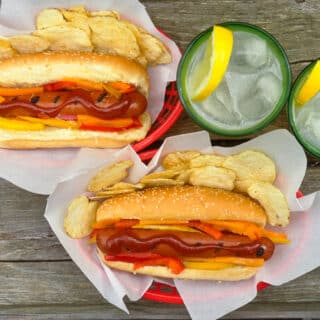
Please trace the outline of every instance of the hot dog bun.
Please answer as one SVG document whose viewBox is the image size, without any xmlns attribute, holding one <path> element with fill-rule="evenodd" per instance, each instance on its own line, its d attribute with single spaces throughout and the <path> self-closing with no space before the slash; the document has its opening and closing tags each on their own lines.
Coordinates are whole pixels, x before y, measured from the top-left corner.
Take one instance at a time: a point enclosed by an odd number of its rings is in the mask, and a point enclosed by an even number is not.
<svg viewBox="0 0 320 320">
<path fill-rule="evenodd" d="M 204 270 L 185 268 L 181 273 L 177 274 L 172 273 L 169 268 L 162 266 L 145 266 L 134 271 L 132 263 L 117 261 L 106 261 L 103 252 L 97 249 L 101 260 L 107 265 L 112 268 L 133 273 L 144 274 L 157 277 L 173 278 L 178 279 L 203 280 L 231 281 L 236 281 L 241 280 L 248 279 L 255 275 L 259 268 L 255 267 L 243 266 L 237 265 L 233 267 L 217 270 Z"/>
<path fill-rule="evenodd" d="M 66 78 L 78 78 L 92 81 L 105 83 L 115 81 L 123 81 L 135 85 L 140 92 L 146 96 L 148 95 L 149 85 L 149 79 L 146 69 L 139 64 L 123 57 L 87 52 L 42 52 L 38 53 L 18 55 L 0 61 L 0 86 L 5 87 L 33 87 L 52 82 L 59 81 Z"/>
<path fill-rule="evenodd" d="M 194 220 L 234 220 L 251 222 L 261 226 L 266 225 L 266 215 L 264 209 L 256 202 L 247 196 L 237 193 L 225 190 L 201 186 L 195 186 L 185 185 L 183 186 L 168 186 L 149 188 L 123 195 L 119 195 L 105 201 L 100 207 L 97 212 L 97 222 L 110 219 L 122 219 L 157 220 L 161 219 L 170 221 L 185 220 L 183 221 Z"/>
<path fill-rule="evenodd" d="M 97 82 L 106 83 L 115 81 L 119 81 L 135 85 L 138 91 L 146 97 L 148 96 L 149 86 L 149 78 L 146 69 L 139 64 L 124 57 L 87 52 L 43 52 L 37 53 L 19 55 L 6 59 L 0 60 L 0 87 L 14 87 L 19 88 L 40 86 L 49 83 L 62 80 L 66 78 L 77 78 Z M 43 130 L 37 131 L 20 131 L 0 129 L 0 148 L 22 149 L 45 148 L 80 147 L 115 148 L 122 147 L 130 143 L 141 140 L 145 137 L 151 126 L 151 120 L 149 114 L 146 112 L 140 116 L 141 127 L 128 129 L 120 132 L 110 132 L 70 129 L 64 129 L 51 127 L 47 127 Z"/>
<path fill-rule="evenodd" d="M 136 128 L 130 129 L 120 132 L 109 132 L 81 130 L 50 128 L 46 128 L 40 131 L 17 131 L 0 129 L 0 148 L 21 149 L 48 148 L 77 147 L 106 148 L 117 148 L 122 147 L 136 141 L 142 140 L 146 135 L 151 126 L 151 119 L 148 113 L 144 113 L 139 118 L 142 124 L 142 128 Z"/>
</svg>

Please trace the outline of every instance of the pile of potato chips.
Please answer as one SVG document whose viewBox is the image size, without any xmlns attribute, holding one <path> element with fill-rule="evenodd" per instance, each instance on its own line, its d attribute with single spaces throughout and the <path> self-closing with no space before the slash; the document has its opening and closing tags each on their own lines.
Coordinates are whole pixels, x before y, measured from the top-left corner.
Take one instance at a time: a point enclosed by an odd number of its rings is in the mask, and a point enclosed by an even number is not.
<svg viewBox="0 0 320 320">
<path fill-rule="evenodd" d="M 84 6 L 76 6 L 68 9 L 45 9 L 39 13 L 36 19 L 36 30 L 30 34 L 26 35 L 19 35 L 0 39 L 0 59 L 8 58 L 14 55 L 19 54 L 49 51 L 82 51 L 103 53 L 123 56 L 136 61 L 145 66 L 151 66 L 162 64 L 170 63 L 172 58 L 170 53 L 166 47 L 160 40 L 143 29 L 127 21 L 120 19 L 120 15 L 115 11 L 99 11 L 93 12 L 87 11 Z"/>
<path fill-rule="evenodd" d="M 91 201 L 84 202 L 82 195 L 74 200 L 68 208 L 65 220 L 65 231 L 73 238 L 88 236 L 91 229 L 87 228 L 87 232 L 82 232 L 89 223 L 83 222 L 81 226 L 74 227 L 74 223 L 79 222 L 79 215 L 84 221 L 93 220 L 92 207 L 98 208 L 100 200 L 104 200 L 117 195 L 136 191 L 144 188 L 160 186 L 181 185 L 185 184 L 218 188 L 247 194 L 253 199 L 259 202 L 265 210 L 269 224 L 273 226 L 286 226 L 289 222 L 289 210 L 286 198 L 278 188 L 273 185 L 276 178 L 276 168 L 273 160 L 260 151 L 248 150 L 228 156 L 213 154 L 202 154 L 197 151 L 174 152 L 166 155 L 162 161 L 162 168 L 141 178 L 138 184 L 123 182 L 128 176 L 130 167 L 134 164 L 131 160 L 120 161 L 99 171 L 89 182 L 87 190 L 92 193 Z M 75 210 L 79 214 L 75 220 Z"/>
</svg>

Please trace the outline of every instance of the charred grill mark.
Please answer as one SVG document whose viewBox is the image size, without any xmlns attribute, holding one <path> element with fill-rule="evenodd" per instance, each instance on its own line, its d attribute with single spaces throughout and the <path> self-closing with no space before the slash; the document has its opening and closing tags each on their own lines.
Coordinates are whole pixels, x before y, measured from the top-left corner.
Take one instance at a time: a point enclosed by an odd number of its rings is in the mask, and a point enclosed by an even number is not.
<svg viewBox="0 0 320 320">
<path fill-rule="evenodd" d="M 60 98 L 60 96 L 56 96 L 54 99 L 54 103 L 58 103 L 58 102 Z"/>
<path fill-rule="evenodd" d="M 101 94 L 100 95 L 97 100 L 96 102 L 98 103 L 104 101 L 102 100 L 106 97 L 107 93 L 105 92 Z"/>
<path fill-rule="evenodd" d="M 36 104 L 40 99 L 40 96 L 33 96 L 30 100 L 30 101 L 32 104 Z"/>
</svg>

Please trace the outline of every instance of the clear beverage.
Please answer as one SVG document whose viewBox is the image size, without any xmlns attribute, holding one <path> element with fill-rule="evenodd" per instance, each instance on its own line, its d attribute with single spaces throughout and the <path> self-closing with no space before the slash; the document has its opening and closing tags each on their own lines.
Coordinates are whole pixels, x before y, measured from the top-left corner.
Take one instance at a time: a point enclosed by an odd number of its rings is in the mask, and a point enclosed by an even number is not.
<svg viewBox="0 0 320 320">
<path fill-rule="evenodd" d="M 320 150 L 320 93 L 319 93 L 304 105 L 304 106 L 297 108 L 294 103 L 294 108 L 295 112 L 294 115 L 294 119 L 297 128 L 301 135 L 310 143 Z"/>
<path fill-rule="evenodd" d="M 279 113 L 287 98 L 290 84 L 290 72 L 285 55 L 280 47 L 281 54 L 275 54 L 275 48 L 269 45 L 271 40 L 251 31 L 250 26 L 246 29 L 246 25 L 240 24 L 241 28 L 232 30 L 234 40 L 231 58 L 226 72 L 222 81 L 209 97 L 202 101 L 193 101 L 189 94 L 194 91 L 193 74 L 197 65 L 203 58 L 208 39 L 194 49 L 186 64 L 185 77 L 185 87 L 183 101 L 187 112 L 201 125 L 210 130 L 219 133 L 229 135 L 237 135 L 248 134 L 260 128 L 261 124 L 265 125 L 272 117 Z"/>
</svg>

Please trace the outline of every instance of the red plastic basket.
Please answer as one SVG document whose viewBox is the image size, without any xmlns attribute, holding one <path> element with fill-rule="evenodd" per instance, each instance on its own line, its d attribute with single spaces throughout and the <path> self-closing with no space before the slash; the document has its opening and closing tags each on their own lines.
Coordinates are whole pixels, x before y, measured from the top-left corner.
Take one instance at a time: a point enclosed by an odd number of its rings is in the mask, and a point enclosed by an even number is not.
<svg viewBox="0 0 320 320">
<path fill-rule="evenodd" d="M 153 282 L 151 286 L 145 293 L 143 296 L 144 299 L 160 302 L 163 302 L 173 304 L 183 304 L 183 301 L 175 287 L 163 283 Z M 155 149 L 143 152 L 139 153 L 141 160 L 145 161 L 149 161 L 155 154 L 159 150 Z M 264 282 L 257 283 L 257 290 L 259 291 L 269 286 L 269 284 Z M 303 193 L 299 190 L 296 194 L 297 198 L 302 197 Z"/>
<path fill-rule="evenodd" d="M 144 149 L 150 145 L 155 142 L 163 135 L 168 131 L 177 120 L 181 114 L 183 110 L 182 104 L 179 99 L 178 92 L 176 88 L 176 82 L 170 82 L 166 89 L 165 97 L 165 101 L 162 109 L 160 113 L 153 124 L 147 135 L 142 141 L 138 142 L 133 145 L 133 149 L 138 152 Z"/>
</svg>

